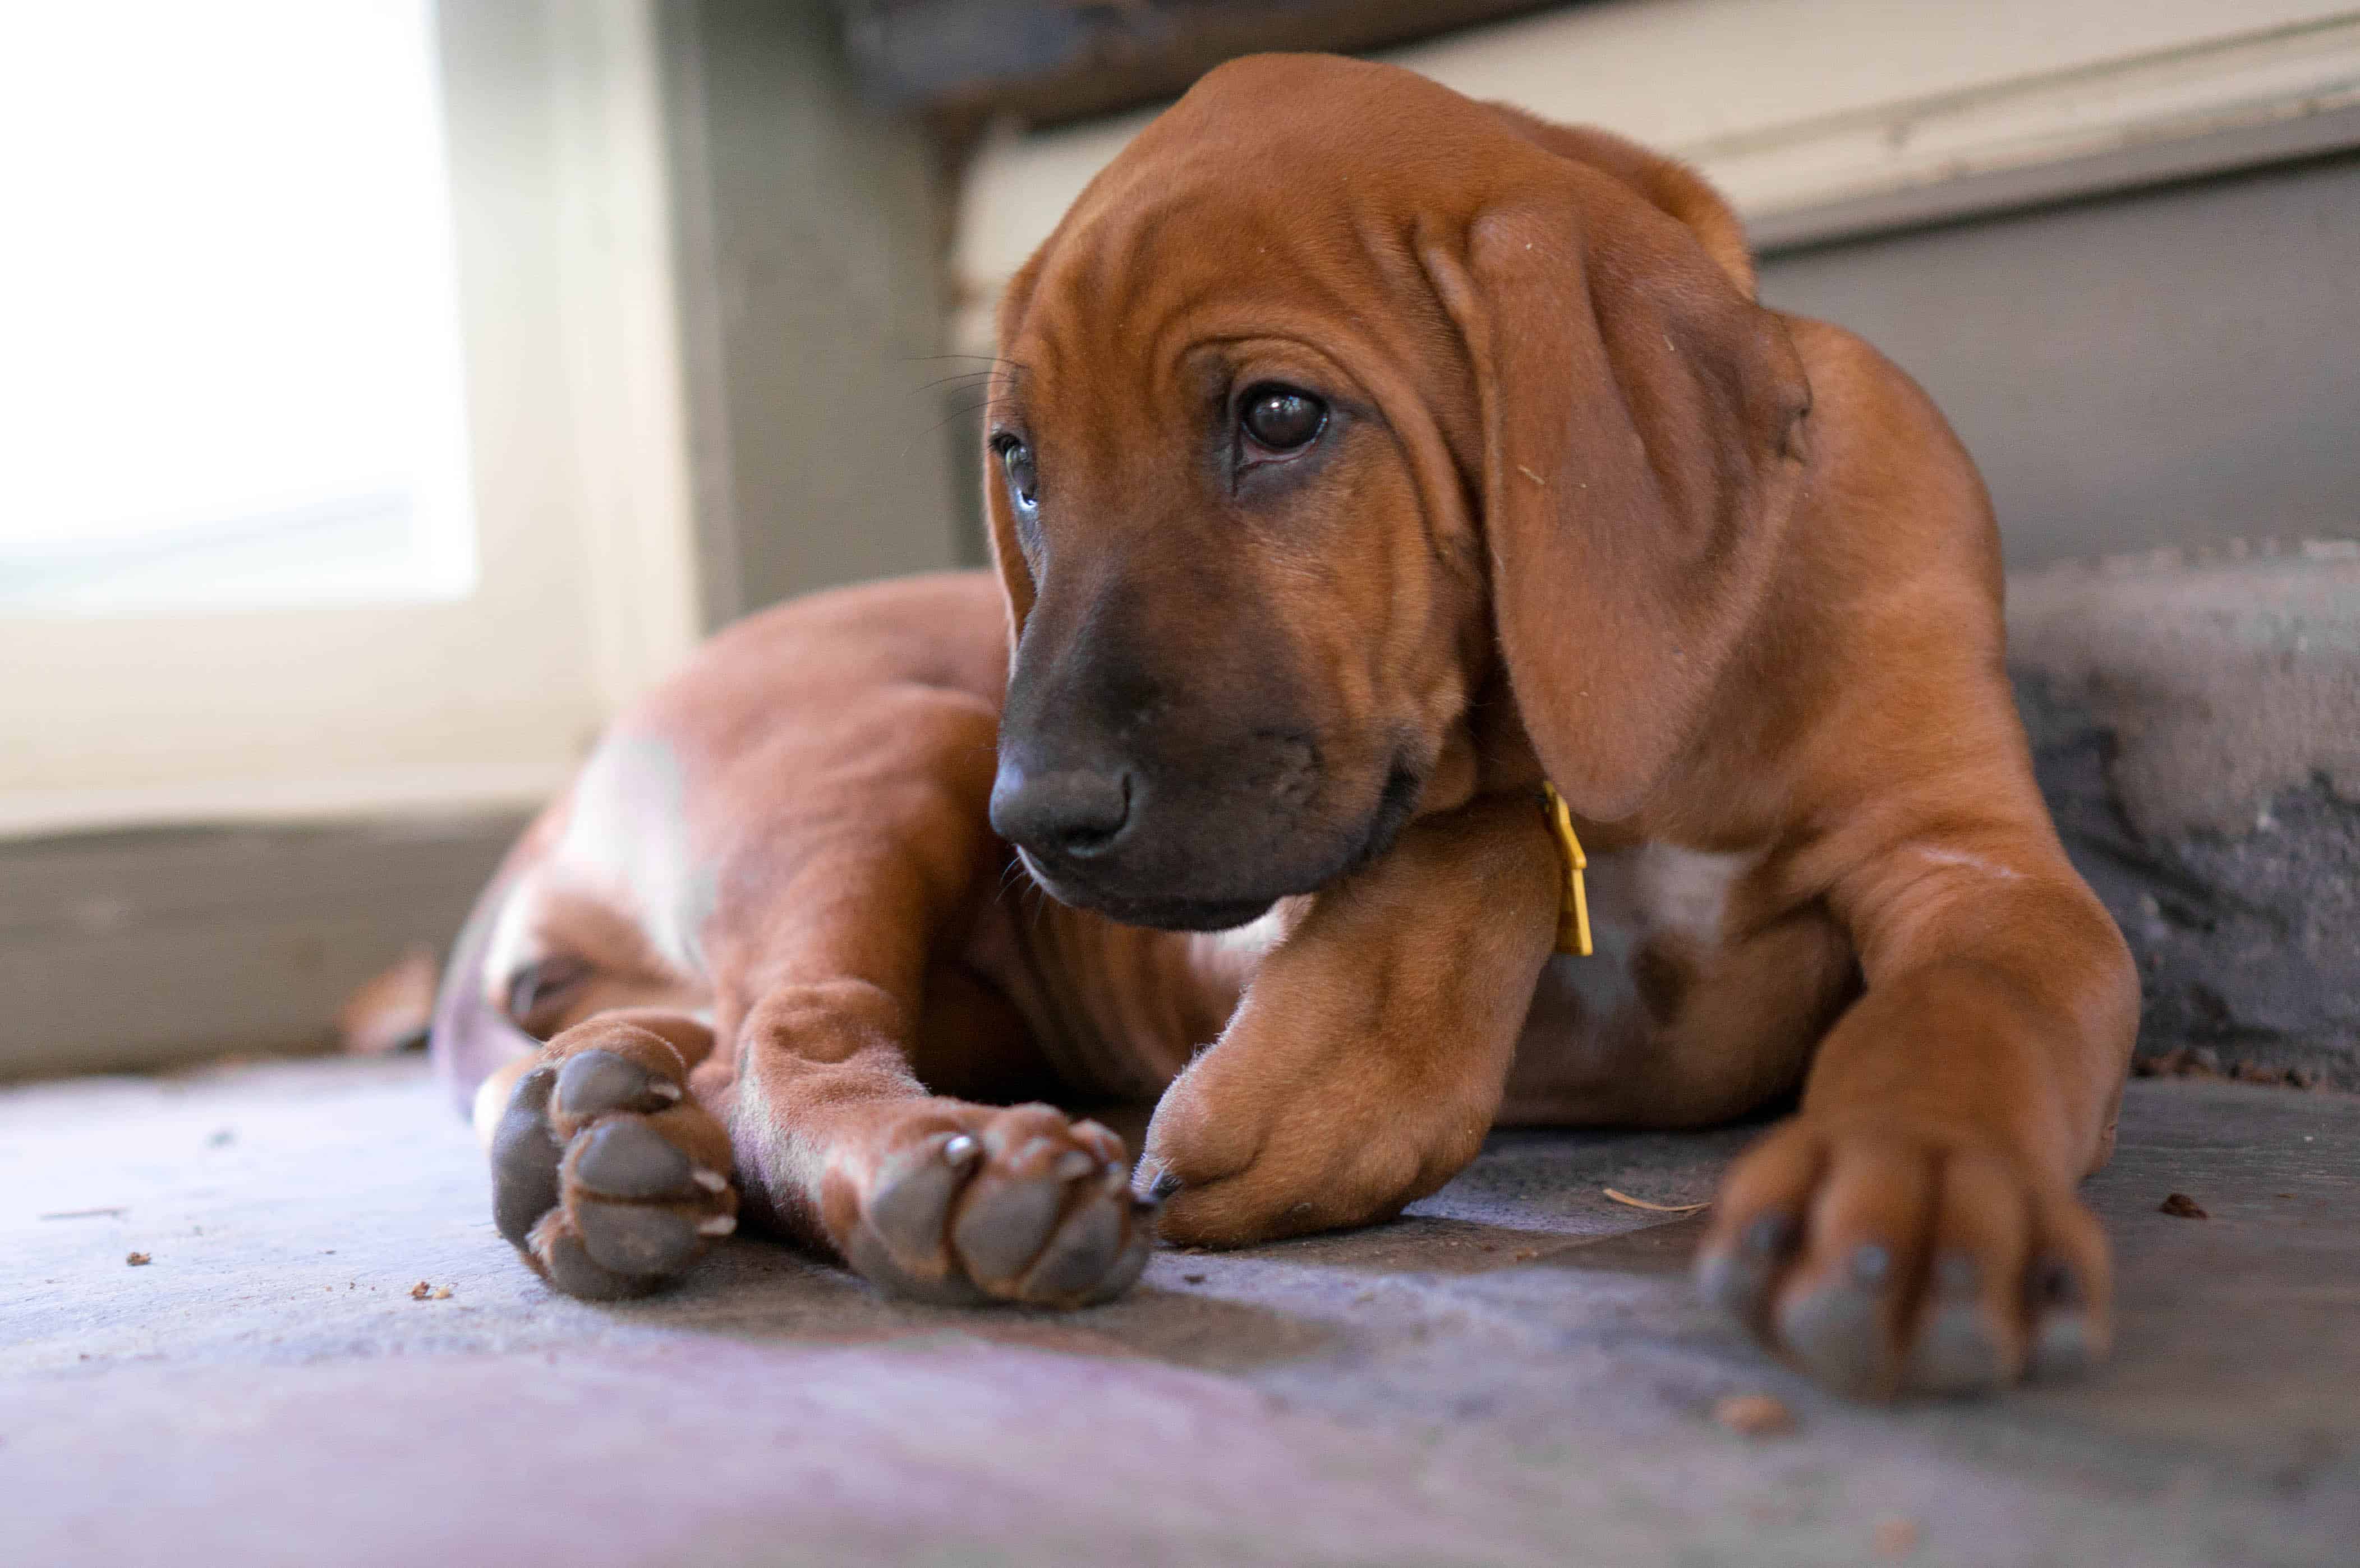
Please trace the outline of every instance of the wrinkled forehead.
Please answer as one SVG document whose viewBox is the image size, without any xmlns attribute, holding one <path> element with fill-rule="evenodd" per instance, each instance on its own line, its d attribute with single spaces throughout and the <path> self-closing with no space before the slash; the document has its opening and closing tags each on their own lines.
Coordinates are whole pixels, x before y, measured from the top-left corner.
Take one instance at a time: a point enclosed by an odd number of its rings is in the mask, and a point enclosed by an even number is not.
<svg viewBox="0 0 2360 1568">
<path fill-rule="evenodd" d="M 1281 215 L 1278 203 L 1251 199 L 1219 178 L 1200 177 L 1152 189 L 1132 189 L 1075 212 L 1044 251 L 1027 307 L 1005 352 L 1043 383 L 1117 364 L 1169 365 L 1192 344 L 1266 334 L 1299 335 L 1319 323 L 1364 314 L 1377 269 L 1333 201 L 1305 201 Z"/>
<path fill-rule="evenodd" d="M 1270 99 L 1264 71 L 1200 88 L 1148 127 L 1090 184 L 1043 250 L 1032 293 L 1004 350 L 1045 381 L 1114 359 L 1165 365 L 1185 342 L 1325 332 L 1353 324 L 1373 325 L 1418 282 L 1417 245 L 1449 227 L 1473 193 L 1482 139 L 1502 135 L 1480 106 L 1397 71 L 1376 85 L 1413 85 L 1409 102 L 1380 118 L 1372 114 L 1368 80 L 1347 75 L 1350 102 L 1339 105 L 1317 91 Z"/>
</svg>

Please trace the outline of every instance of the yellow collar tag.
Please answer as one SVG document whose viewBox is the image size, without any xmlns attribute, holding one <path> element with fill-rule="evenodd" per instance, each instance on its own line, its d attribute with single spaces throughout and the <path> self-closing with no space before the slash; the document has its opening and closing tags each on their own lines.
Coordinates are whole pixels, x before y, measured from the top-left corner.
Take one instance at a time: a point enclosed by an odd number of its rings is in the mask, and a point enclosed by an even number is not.
<svg viewBox="0 0 2360 1568">
<path fill-rule="evenodd" d="M 1584 880 L 1587 858 L 1573 827 L 1568 806 L 1551 783 L 1543 782 L 1543 803 L 1552 834 L 1558 845 L 1564 862 L 1565 883 L 1560 892 L 1556 946 L 1557 953 L 1587 957 L 1593 950 Z"/>
</svg>

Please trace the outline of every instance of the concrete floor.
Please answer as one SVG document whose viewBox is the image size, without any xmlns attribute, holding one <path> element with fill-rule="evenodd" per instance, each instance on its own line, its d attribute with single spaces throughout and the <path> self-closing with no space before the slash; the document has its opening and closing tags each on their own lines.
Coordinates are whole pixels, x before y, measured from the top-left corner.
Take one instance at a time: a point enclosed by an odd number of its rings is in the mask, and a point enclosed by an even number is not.
<svg viewBox="0 0 2360 1568">
<path fill-rule="evenodd" d="M 1701 1199 L 1743 1137 L 1502 1135 L 1462 1178 L 1397 1225 L 1224 1256 L 1161 1253 L 1133 1298 L 1078 1317 L 964 1313 L 884 1304 L 846 1275 L 757 1241 L 732 1242 L 679 1294 L 618 1310 L 552 1297 L 492 1231 L 478 1156 L 412 1061 L 253 1067 L 171 1081 L 83 1080 L 0 1094 L 0 1556 L 7 1563 L 1096 1563 L 2252 1564 L 2352 1563 L 2360 1527 L 2360 1098 L 2202 1082 L 2135 1083 L 2115 1160 L 2088 1189 L 2120 1247 L 2123 1312 L 2116 1361 L 2096 1382 L 1961 1406 L 1851 1409 L 1768 1363 L 1691 1301 L 1684 1269 L 1698 1225 L 1615 1205 L 1603 1185 L 1664 1202 Z M 1747 1439 L 1711 1419 L 1721 1396 L 1759 1390 L 1791 1407 L 1792 1435 Z M 2193 1194 L 2212 1218 L 2169 1218 L 2156 1205 L 2170 1191 Z"/>
</svg>

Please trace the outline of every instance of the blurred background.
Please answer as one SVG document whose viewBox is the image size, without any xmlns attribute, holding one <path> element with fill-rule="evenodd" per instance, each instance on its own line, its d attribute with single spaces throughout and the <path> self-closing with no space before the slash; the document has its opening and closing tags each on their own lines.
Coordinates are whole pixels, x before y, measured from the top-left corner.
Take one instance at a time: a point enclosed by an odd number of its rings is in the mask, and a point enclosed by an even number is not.
<svg viewBox="0 0 2360 1568">
<path fill-rule="evenodd" d="M 354 989 L 400 963 L 383 1016 L 398 1018 L 523 815 L 559 784 L 605 718 L 720 623 L 795 592 L 885 573 L 981 562 L 970 355 L 988 354 L 996 294 L 1087 179 L 1159 105 L 1218 60 L 1270 48 L 1365 51 L 1553 118 L 1595 122 L 1694 161 L 1736 201 L 1763 251 L 1766 300 L 1858 329 L 1929 387 L 1983 466 L 2017 572 L 2096 558 L 2348 562 L 2360 495 L 2360 7 L 2303 0 L 161 0 L 123 6 L 9 6 L 0 30 L 0 1078 L 330 1046 Z M 2128 924 L 2171 909 L 2136 887 L 2109 897 Z M 2360 790 L 2353 741 L 2320 766 Z M 2360 626 L 2342 575 L 2324 615 Z"/>
</svg>

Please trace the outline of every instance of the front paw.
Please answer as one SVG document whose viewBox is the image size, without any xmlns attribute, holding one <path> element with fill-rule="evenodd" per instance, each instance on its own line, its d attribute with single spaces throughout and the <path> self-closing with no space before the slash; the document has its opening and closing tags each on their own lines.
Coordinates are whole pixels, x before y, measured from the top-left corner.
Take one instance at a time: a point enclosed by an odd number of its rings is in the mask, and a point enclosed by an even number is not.
<svg viewBox="0 0 2360 1568">
<path fill-rule="evenodd" d="M 1109 1128 L 1038 1104 L 1000 1109 L 951 1101 L 918 1101 L 887 1119 L 871 1138 L 858 1140 L 834 1161 L 824 1183 L 824 1207 L 830 1238 L 856 1271 L 894 1294 L 939 1304 L 978 1305 L 994 1301 L 1073 1309 L 1109 1301 L 1126 1291 L 1142 1271 L 1153 1237 L 1153 1208 L 1131 1197 L 1124 1145 Z"/>
<path fill-rule="evenodd" d="M 597 1034 L 598 1044 L 568 1051 L 552 1042 L 542 1060 L 519 1080 L 491 1143 L 495 1218 L 500 1231 L 542 1277 L 565 1293 L 586 1299 L 613 1300 L 647 1294 L 677 1279 L 737 1224 L 738 1195 L 728 1178 L 729 1143 L 718 1122 L 683 1094 L 677 1054 L 649 1031 L 617 1028 Z"/>
<path fill-rule="evenodd" d="M 1881 1399 L 1903 1391 L 1965 1395 L 2006 1387 L 2025 1377 L 2066 1377 L 2102 1360 L 2109 1345 L 2109 1251 L 2095 1220 L 2063 1185 L 2038 1179 L 1999 1149 L 1932 1133 L 1819 1124 L 1805 1116 L 1776 1129 L 1746 1153 L 1727 1176 L 1698 1266 L 1699 1290 L 1770 1347 L 1846 1395 Z"/>
<path fill-rule="evenodd" d="M 1286 1083 L 1271 1062 L 1218 1048 L 1201 1056 L 1164 1092 L 1151 1123 L 1133 1190 L 1164 1204 L 1159 1228 L 1165 1238 L 1185 1245 L 1228 1247 L 1382 1221 L 1444 1185 L 1479 1153 L 1495 1106 L 1470 1102 L 1464 1094 L 1424 1093 L 1412 1086 L 1387 1083 Z"/>
</svg>

